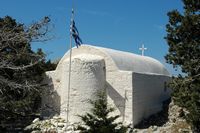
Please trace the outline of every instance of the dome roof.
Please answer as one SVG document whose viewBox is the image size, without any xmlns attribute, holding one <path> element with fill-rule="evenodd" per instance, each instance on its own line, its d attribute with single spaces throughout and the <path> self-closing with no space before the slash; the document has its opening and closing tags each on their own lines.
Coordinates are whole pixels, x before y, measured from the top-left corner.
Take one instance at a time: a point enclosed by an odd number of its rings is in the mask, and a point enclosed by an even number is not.
<svg viewBox="0 0 200 133">
<path fill-rule="evenodd" d="M 132 71 L 138 73 L 155 74 L 159 75 L 163 75 L 170 76 L 170 74 L 164 66 L 163 64 L 162 64 L 157 60 L 150 57 L 144 56 L 139 55 L 127 52 L 120 51 L 107 48 L 100 47 L 88 45 L 82 45 L 81 47 L 77 48 L 73 48 L 72 56 L 84 53 L 86 54 L 99 55 L 104 55 L 105 60 L 107 60 L 109 59 L 108 63 L 113 62 L 116 67 L 120 70 L 128 71 Z M 67 58 L 69 57 L 69 52 L 67 52 L 63 58 Z M 62 62 L 63 59 L 60 61 Z"/>
</svg>

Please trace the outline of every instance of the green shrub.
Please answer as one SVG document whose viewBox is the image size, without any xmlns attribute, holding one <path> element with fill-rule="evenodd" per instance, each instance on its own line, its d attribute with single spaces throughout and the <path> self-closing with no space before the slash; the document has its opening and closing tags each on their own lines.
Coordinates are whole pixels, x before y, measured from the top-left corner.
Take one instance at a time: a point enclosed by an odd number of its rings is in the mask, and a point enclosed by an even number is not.
<svg viewBox="0 0 200 133">
<path fill-rule="evenodd" d="M 107 97 L 105 91 L 104 91 L 97 93 L 97 100 L 92 101 L 92 100 L 89 101 L 90 103 L 93 107 L 91 110 L 91 113 L 86 113 L 86 115 L 80 116 L 83 122 L 84 122 L 84 126 L 80 126 L 79 125 L 78 130 L 81 130 L 82 133 L 124 133 L 127 131 L 127 127 L 122 125 L 122 123 L 116 123 L 115 121 L 118 117 L 119 119 L 119 115 L 113 116 L 109 116 L 109 112 L 110 113 L 114 111 L 114 108 L 108 106 L 107 103 Z"/>
</svg>

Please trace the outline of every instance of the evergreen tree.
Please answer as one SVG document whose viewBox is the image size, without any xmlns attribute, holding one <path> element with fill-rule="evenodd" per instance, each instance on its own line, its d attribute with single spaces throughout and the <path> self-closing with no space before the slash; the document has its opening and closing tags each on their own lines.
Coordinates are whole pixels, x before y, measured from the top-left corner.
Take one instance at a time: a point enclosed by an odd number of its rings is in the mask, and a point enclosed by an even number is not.
<svg viewBox="0 0 200 133">
<path fill-rule="evenodd" d="M 46 70 L 55 68 L 49 61 L 46 64 L 45 55 L 40 48 L 36 53 L 31 48 L 31 43 L 35 41 L 45 41 L 49 39 L 48 35 L 47 37 L 50 18 L 46 17 L 39 22 L 34 22 L 31 26 L 27 27 L 23 24 L 15 22 L 17 21 L 9 16 L 3 17 L 5 18 L 0 18 L 0 113 L 0 129 L 2 132 L 4 127 L 5 131 L 10 128 L 5 125 L 14 124 L 18 120 L 38 113 L 40 105 L 41 99 L 41 93 L 44 88 L 41 82 L 43 79 L 43 75 Z"/>
<path fill-rule="evenodd" d="M 127 129 L 127 127 L 122 125 L 122 123 L 116 123 L 115 121 L 118 117 L 119 119 L 119 115 L 113 116 L 109 116 L 109 113 L 113 112 L 115 108 L 109 107 L 108 108 L 106 95 L 104 91 L 97 93 L 97 100 L 92 101 L 91 99 L 90 102 L 93 107 L 91 110 L 91 113 L 86 113 L 86 115 L 80 116 L 85 126 L 79 126 L 78 129 L 81 130 L 82 133 L 126 133 Z"/>
<path fill-rule="evenodd" d="M 166 56 L 167 62 L 171 64 L 176 68 L 180 68 L 184 74 L 177 77 L 173 77 L 173 80 L 171 84 L 173 91 L 172 95 L 175 103 L 187 110 L 186 119 L 193 125 L 194 129 L 200 131 L 200 0 L 183 0 L 184 8 L 183 14 L 176 10 L 174 10 L 168 13 L 169 18 L 169 22 L 166 26 L 167 34 L 166 39 L 169 46 L 169 52 Z"/>
</svg>

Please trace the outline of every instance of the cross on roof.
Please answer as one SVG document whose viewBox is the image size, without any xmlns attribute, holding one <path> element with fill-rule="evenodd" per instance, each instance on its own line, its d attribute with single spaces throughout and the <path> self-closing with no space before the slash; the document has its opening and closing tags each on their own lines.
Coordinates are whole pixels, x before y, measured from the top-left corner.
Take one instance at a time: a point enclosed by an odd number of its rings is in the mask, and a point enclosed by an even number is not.
<svg viewBox="0 0 200 133">
<path fill-rule="evenodd" d="M 138 49 L 142 51 L 142 56 L 144 56 L 145 49 L 146 50 L 148 49 L 144 47 L 144 45 L 143 43 L 141 48 Z"/>
</svg>

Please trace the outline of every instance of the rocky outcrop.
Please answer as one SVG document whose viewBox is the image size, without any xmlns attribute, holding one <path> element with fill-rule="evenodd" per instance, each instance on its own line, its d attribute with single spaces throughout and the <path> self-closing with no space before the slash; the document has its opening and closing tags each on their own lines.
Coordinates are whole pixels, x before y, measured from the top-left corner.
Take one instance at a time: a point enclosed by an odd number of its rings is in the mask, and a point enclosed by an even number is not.
<svg viewBox="0 0 200 133">
<path fill-rule="evenodd" d="M 183 117 L 182 117 L 184 113 L 187 113 L 184 109 L 174 104 L 173 100 L 172 102 L 165 102 L 163 110 L 157 114 L 152 116 L 147 119 L 143 120 L 139 125 L 137 125 L 135 129 L 129 128 L 128 133 L 184 133 L 192 133 L 191 127 L 190 126 Z M 67 122 L 63 118 L 56 116 L 53 117 L 53 118 L 45 120 L 39 120 L 39 118 L 35 119 L 30 126 L 26 127 L 26 130 L 32 131 L 32 133 L 80 133 L 80 131 L 76 130 L 78 126 L 81 123 L 71 123 L 67 124 Z"/>
<path fill-rule="evenodd" d="M 53 118 L 44 120 L 39 120 L 39 118 L 37 118 L 34 120 L 33 120 L 32 124 L 26 127 L 25 130 L 30 132 L 33 133 L 80 133 L 80 131 L 76 130 L 78 124 L 74 123 L 73 124 L 71 123 L 67 123 L 66 120 L 58 116 L 54 116 Z"/>
<path fill-rule="evenodd" d="M 136 128 L 131 131 L 134 133 L 184 133 L 192 133 L 191 127 L 186 121 L 183 117 L 185 112 L 186 113 L 187 113 L 184 109 L 176 105 L 175 105 L 173 101 L 164 103 L 164 107 L 162 111 L 157 114 L 152 116 L 145 120 Z"/>
</svg>

